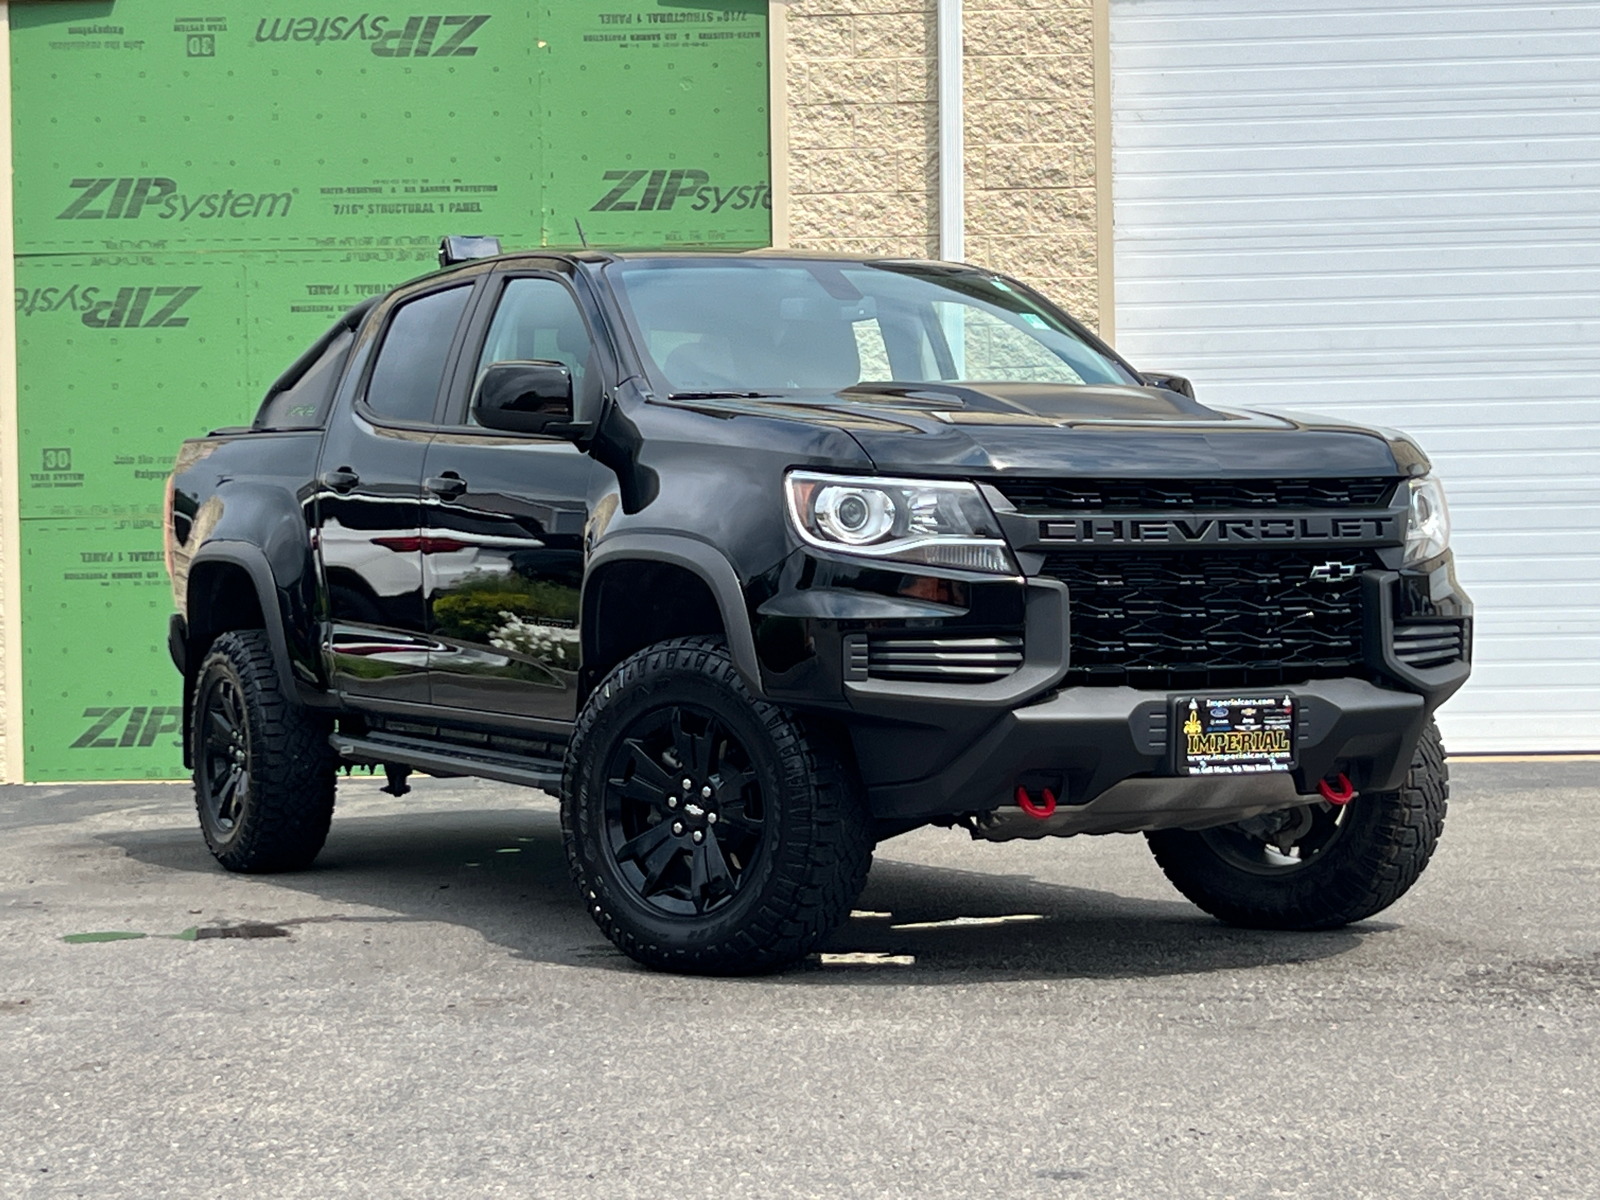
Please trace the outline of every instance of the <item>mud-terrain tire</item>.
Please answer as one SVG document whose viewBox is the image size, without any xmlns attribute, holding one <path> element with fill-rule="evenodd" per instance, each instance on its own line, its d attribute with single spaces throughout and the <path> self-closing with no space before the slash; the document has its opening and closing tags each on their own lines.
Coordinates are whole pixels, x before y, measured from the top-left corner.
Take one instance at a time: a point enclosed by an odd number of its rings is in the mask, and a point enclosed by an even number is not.
<svg viewBox="0 0 1600 1200">
<path fill-rule="evenodd" d="M 261 873 L 298 870 L 311 865 L 327 838 L 334 806 L 337 764 L 328 743 L 332 721 L 300 704 L 277 673 L 267 634 L 259 629 L 223 633 L 209 647 L 196 676 L 191 732 L 197 812 L 207 845 L 218 862 L 231 871 Z"/>
<path fill-rule="evenodd" d="M 1247 830 L 1248 822 L 1200 831 L 1171 830 L 1146 834 L 1158 865 L 1182 894 L 1205 911 L 1231 924 L 1258 929 L 1319 930 L 1336 928 L 1372 916 L 1395 902 L 1415 883 L 1434 852 L 1445 819 L 1448 795 L 1448 773 L 1438 728 L 1430 721 L 1416 750 L 1405 783 L 1397 792 L 1361 793 L 1341 811 L 1319 800 L 1305 811 L 1312 829 L 1332 830 L 1308 861 L 1269 863 L 1269 848 Z"/>
<path fill-rule="evenodd" d="M 652 968 L 699 974 L 750 974 L 779 970 L 802 959 L 845 918 L 865 883 L 874 839 L 861 788 L 847 752 L 824 732 L 750 693 L 720 638 L 696 637 L 663 642 L 636 653 L 613 670 L 591 694 L 579 716 L 565 763 L 560 816 L 569 865 L 581 898 L 600 929 L 627 955 Z"/>
</svg>

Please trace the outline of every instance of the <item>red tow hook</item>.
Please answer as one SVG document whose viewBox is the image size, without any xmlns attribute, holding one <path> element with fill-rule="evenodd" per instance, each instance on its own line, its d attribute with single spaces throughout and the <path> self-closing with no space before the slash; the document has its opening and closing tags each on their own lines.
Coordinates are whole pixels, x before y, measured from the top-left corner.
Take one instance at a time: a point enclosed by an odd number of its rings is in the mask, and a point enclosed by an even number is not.
<svg viewBox="0 0 1600 1200">
<path fill-rule="evenodd" d="M 1030 797 L 1026 788 L 1020 785 L 1016 788 L 1016 800 L 1022 811 L 1033 818 L 1043 820 L 1053 815 L 1057 807 L 1057 798 L 1049 788 L 1042 789 L 1042 803 L 1037 803 Z"/>
<path fill-rule="evenodd" d="M 1340 772 L 1337 776 L 1336 784 L 1332 784 L 1326 779 L 1319 781 L 1318 792 L 1322 798 L 1333 805 L 1340 806 L 1346 805 L 1353 799 L 1355 792 L 1351 782 L 1344 773 Z"/>
</svg>

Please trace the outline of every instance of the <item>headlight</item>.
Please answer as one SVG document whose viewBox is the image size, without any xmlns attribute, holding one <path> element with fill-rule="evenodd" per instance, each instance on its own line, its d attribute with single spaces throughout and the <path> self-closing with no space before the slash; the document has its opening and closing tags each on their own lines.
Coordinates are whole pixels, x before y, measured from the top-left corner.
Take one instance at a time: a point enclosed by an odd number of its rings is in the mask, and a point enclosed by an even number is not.
<svg viewBox="0 0 1600 1200">
<path fill-rule="evenodd" d="M 1409 480 L 1409 509 L 1404 558 L 1405 565 L 1415 565 L 1442 553 L 1449 547 L 1450 523 L 1446 500 L 1442 484 L 1430 475 Z"/>
<path fill-rule="evenodd" d="M 798 533 L 807 543 L 833 551 L 924 565 L 1003 574 L 1020 573 L 1001 532 L 997 520 L 975 485 L 970 483 L 833 476 L 793 470 L 785 479 L 790 513 Z"/>
</svg>

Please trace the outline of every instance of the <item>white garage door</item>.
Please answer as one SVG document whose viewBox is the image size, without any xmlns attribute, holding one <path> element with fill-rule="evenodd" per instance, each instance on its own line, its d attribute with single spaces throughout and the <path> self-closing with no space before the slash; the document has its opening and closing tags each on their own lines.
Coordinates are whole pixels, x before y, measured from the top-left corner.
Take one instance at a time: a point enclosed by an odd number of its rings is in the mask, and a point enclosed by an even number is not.
<svg viewBox="0 0 1600 1200">
<path fill-rule="evenodd" d="M 1448 486 L 1460 574 L 1478 606 L 1475 679 L 1441 714 L 1454 750 L 1600 750 L 1600 49 L 1600 4 L 1425 0 L 1111 0 L 1114 178 L 1116 344 L 1138 364 L 1190 374 L 1202 400 L 1320 411 L 1403 429 L 1418 437 Z"/>
</svg>

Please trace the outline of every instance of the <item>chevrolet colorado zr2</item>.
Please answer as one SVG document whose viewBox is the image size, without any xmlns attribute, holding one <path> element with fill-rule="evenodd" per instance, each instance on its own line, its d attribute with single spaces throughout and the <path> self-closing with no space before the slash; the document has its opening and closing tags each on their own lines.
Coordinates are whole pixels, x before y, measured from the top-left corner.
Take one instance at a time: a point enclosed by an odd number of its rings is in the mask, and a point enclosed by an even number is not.
<svg viewBox="0 0 1600 1200">
<path fill-rule="evenodd" d="M 398 794 L 409 771 L 500 780 L 557 792 L 567 856 L 582 904 L 622 951 L 653 967 L 713 974 L 773 970 L 802 959 L 851 911 L 878 841 L 932 823 L 990 840 L 1141 831 L 1175 887 L 1204 910 L 1240 926 L 1327 929 L 1372 916 L 1404 894 L 1430 859 L 1445 815 L 1448 775 L 1433 712 L 1469 675 L 1472 607 L 1454 578 L 1444 494 L 1408 438 L 1330 419 L 1204 406 L 1183 377 L 1143 373 L 1025 284 L 970 265 L 889 259 L 756 254 L 533 251 L 476 258 L 447 238 L 444 269 L 350 310 L 272 385 L 253 423 L 183 443 L 171 481 L 165 534 L 176 602 L 169 647 L 184 684 L 185 748 L 206 843 L 229 870 L 279 872 L 311 864 L 328 834 L 341 764 L 382 766 Z"/>
</svg>

